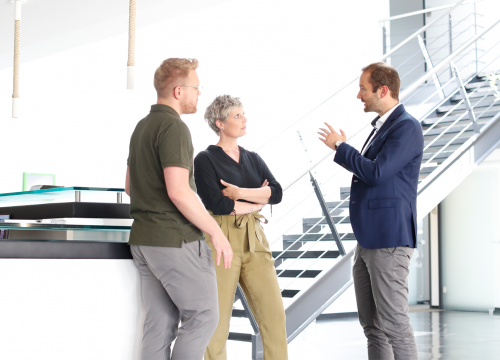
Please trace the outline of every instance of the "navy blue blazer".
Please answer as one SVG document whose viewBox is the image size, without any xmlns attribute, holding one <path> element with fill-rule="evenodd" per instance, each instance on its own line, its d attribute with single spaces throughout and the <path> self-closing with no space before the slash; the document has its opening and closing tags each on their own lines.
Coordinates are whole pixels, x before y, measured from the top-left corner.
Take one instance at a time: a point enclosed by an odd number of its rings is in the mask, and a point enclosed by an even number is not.
<svg viewBox="0 0 500 360">
<path fill-rule="evenodd" d="M 417 120 L 407 112 L 401 103 L 393 112 L 379 130 L 370 144 L 365 144 L 368 148 L 364 155 L 348 144 L 343 142 L 337 149 L 334 161 L 354 174 L 352 179 L 349 209 L 351 222 L 354 233 L 358 242 L 363 248 L 372 249 L 402 246 L 416 247 L 417 230 L 416 217 L 416 202 L 419 173 L 423 152 L 424 139 L 421 126 Z M 374 125 L 378 117 L 371 123 Z"/>
</svg>

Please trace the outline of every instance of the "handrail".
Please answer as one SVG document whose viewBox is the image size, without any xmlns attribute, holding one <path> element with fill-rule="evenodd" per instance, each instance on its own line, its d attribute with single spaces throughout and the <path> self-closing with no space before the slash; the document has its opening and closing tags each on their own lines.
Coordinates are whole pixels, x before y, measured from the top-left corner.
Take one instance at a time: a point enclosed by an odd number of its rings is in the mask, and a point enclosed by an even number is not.
<svg viewBox="0 0 500 360">
<path fill-rule="evenodd" d="M 426 74 L 403 91 L 400 95 L 400 101 L 411 93 L 417 88 L 431 78 L 435 74 L 440 71 L 440 70 L 472 44 L 482 37 L 494 27 L 500 23 L 500 19 L 499 19 L 482 32 L 462 45 L 461 47 L 442 61 Z M 289 183 L 284 189 L 285 191 L 289 188 L 335 152 L 336 151 L 332 151 L 315 163 L 299 176 Z M 355 133 L 351 138 L 352 139 L 365 130 L 370 124 L 367 125 Z M 422 32 L 425 26 L 409 37 L 412 38 Z M 451 9 L 453 10 L 457 6 L 467 0 L 463 0 Z M 447 13 L 451 11 L 450 9 Z"/>
<path fill-rule="evenodd" d="M 462 0 L 457 3 L 451 8 L 447 11 L 431 22 L 418 30 L 396 46 L 387 53 L 380 59 L 378 61 L 382 62 L 419 35 L 425 31 L 434 24 L 442 18 L 447 15 L 457 7 L 466 1 L 471 1 L 469 0 Z M 277 138 L 284 132 L 288 130 L 294 126 L 318 108 L 327 102 L 332 98 L 356 81 L 360 77 L 358 76 L 351 81 L 322 102 L 306 114 L 300 118 L 278 134 L 274 136 L 264 144 L 255 150 L 257 152 L 265 146 L 270 143 Z M 287 187 L 287 188 L 292 185 L 295 181 Z M 356 136 L 359 132 L 355 134 Z"/>
<path fill-rule="evenodd" d="M 413 12 L 402 14 L 379 20 L 379 22 L 385 22 L 400 19 L 417 15 L 448 8 L 455 6 L 458 3 L 451 3 L 451 4 L 425 9 Z M 468 0 L 465 4 L 478 2 L 484 0 Z"/>
<path fill-rule="evenodd" d="M 407 96 L 417 88 L 428 80 L 445 66 L 457 56 L 461 53 L 473 43 L 482 37 L 494 27 L 500 23 L 500 19 L 499 19 L 480 34 L 471 39 L 465 43 L 457 50 L 442 61 L 418 80 L 408 87 L 401 93 L 400 98 L 404 98 Z"/>
</svg>

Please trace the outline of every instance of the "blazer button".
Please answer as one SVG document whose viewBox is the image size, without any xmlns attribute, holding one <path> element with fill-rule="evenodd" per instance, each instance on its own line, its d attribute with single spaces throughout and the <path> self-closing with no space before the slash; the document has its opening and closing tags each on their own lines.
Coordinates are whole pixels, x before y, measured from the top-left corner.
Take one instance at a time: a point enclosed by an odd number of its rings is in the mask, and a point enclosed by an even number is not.
<svg viewBox="0 0 500 360">
<path fill-rule="evenodd" d="M 354 180 L 353 182 L 358 182 L 358 180 Z"/>
<path fill-rule="evenodd" d="M 352 203 L 355 203 L 355 201 L 352 201 Z"/>
</svg>

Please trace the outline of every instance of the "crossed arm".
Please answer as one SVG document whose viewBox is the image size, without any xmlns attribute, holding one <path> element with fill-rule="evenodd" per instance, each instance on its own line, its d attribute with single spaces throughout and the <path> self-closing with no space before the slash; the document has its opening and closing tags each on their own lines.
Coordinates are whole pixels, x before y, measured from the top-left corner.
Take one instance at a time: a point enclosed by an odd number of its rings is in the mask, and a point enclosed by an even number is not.
<svg viewBox="0 0 500 360">
<path fill-rule="evenodd" d="M 260 188 L 240 188 L 234 185 L 228 183 L 221 179 L 221 183 L 227 187 L 221 191 L 224 196 L 228 197 L 234 201 L 234 209 L 237 215 L 241 215 L 260 210 L 268 203 L 271 196 L 271 189 L 268 185 L 268 181 L 266 179 Z M 239 199 L 251 202 L 251 203 L 240 202 Z"/>
</svg>

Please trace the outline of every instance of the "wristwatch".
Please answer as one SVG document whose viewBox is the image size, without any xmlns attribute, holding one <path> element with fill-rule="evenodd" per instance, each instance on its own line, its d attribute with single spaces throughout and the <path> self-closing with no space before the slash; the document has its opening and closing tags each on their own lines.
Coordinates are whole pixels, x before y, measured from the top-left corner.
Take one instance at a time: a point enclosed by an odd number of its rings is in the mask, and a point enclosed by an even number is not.
<svg viewBox="0 0 500 360">
<path fill-rule="evenodd" d="M 337 141 L 335 144 L 335 150 L 337 150 L 339 146 L 344 142 L 342 141 Z"/>
</svg>

